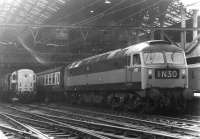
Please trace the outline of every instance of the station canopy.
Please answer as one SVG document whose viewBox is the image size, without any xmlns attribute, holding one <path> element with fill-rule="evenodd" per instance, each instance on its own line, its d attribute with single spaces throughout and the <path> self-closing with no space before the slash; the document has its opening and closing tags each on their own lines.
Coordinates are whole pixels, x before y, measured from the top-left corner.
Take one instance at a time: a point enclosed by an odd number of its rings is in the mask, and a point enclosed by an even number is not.
<svg viewBox="0 0 200 139">
<path fill-rule="evenodd" d="M 181 21 L 181 9 L 184 5 L 178 0 L 0 0 L 0 5 L 1 9 L 0 16 L 0 24 L 29 24 L 33 25 L 35 24 L 39 25 L 44 24 L 57 24 L 60 22 L 66 22 L 70 25 L 87 25 L 93 23 L 98 23 L 99 20 L 109 18 L 121 25 L 124 24 L 128 24 L 134 20 L 139 20 L 138 16 L 145 12 L 145 15 L 141 17 L 143 21 L 140 25 L 145 27 L 152 26 L 156 27 L 160 26 L 159 20 L 161 15 L 165 15 L 163 19 L 164 21 L 163 27 L 170 26 L 177 23 Z M 191 17 L 191 12 L 187 11 L 186 17 L 187 19 Z"/>
<path fill-rule="evenodd" d="M 1 9 L 0 16 L 0 23 L 3 24 L 7 23 L 26 24 L 30 24 L 28 23 L 35 24 L 41 24 L 47 19 L 60 9 L 63 8 L 66 2 L 65 0 L 0 0 L 0 5 Z"/>
</svg>

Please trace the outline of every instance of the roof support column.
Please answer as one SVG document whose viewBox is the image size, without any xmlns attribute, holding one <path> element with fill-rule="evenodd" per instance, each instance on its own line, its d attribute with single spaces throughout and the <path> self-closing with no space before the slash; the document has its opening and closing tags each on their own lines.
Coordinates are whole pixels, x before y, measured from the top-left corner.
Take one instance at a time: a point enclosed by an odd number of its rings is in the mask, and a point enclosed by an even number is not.
<svg viewBox="0 0 200 139">
<path fill-rule="evenodd" d="M 185 10 L 182 6 L 181 11 L 181 28 L 184 29 L 186 28 L 186 23 L 185 18 L 186 17 L 185 13 L 186 15 Z M 184 30 L 182 30 L 181 35 L 181 45 L 184 50 L 185 50 L 186 42 L 186 31 Z"/>
<path fill-rule="evenodd" d="M 160 25 L 160 27 L 163 27 L 164 25 L 164 16 L 162 14 L 159 19 Z M 160 32 L 160 39 L 163 40 L 164 40 L 164 30 L 161 29 Z"/>
<path fill-rule="evenodd" d="M 140 30 L 136 30 L 136 43 L 139 43 L 140 41 L 140 36 L 139 38 L 140 32 Z"/>
<path fill-rule="evenodd" d="M 193 27 L 196 28 L 198 27 L 198 10 L 196 9 L 194 10 L 193 11 Z M 193 40 L 197 37 L 198 33 L 197 29 L 193 30 Z M 198 40 L 194 41 L 197 42 L 197 41 Z"/>
<path fill-rule="evenodd" d="M 154 30 L 151 30 L 150 35 L 150 39 L 153 40 L 154 40 Z"/>
</svg>

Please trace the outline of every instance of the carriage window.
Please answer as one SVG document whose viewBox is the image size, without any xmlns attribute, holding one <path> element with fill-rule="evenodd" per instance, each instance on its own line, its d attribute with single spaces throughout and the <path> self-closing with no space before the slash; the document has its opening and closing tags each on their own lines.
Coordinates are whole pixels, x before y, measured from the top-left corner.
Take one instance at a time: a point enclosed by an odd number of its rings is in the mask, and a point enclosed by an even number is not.
<svg viewBox="0 0 200 139">
<path fill-rule="evenodd" d="M 57 78 L 57 73 L 55 73 L 55 84 L 57 84 L 57 80 L 58 76 Z"/>
<path fill-rule="evenodd" d="M 37 77 L 37 80 L 38 84 L 41 84 L 41 77 Z"/>
<path fill-rule="evenodd" d="M 151 53 L 144 53 L 143 57 L 144 55 L 144 60 L 145 64 L 157 64 L 164 63 L 164 58 L 162 53 L 160 52 L 155 52 Z"/>
<path fill-rule="evenodd" d="M 167 52 L 165 53 L 166 57 L 167 63 L 178 64 L 184 64 L 185 63 L 184 60 L 184 54 L 179 52 Z"/>
<path fill-rule="evenodd" d="M 55 75 L 55 84 L 59 84 L 60 80 L 60 72 L 56 72 Z"/>
<path fill-rule="evenodd" d="M 49 81 L 49 85 L 51 85 L 51 74 L 48 74 Z"/>
<path fill-rule="evenodd" d="M 140 65 L 141 64 L 140 55 L 139 54 L 135 54 L 134 56 L 133 54 L 133 65 Z"/>
<path fill-rule="evenodd" d="M 60 82 L 60 72 L 57 73 L 58 77 L 58 85 Z"/>
<path fill-rule="evenodd" d="M 16 80 L 16 74 L 13 74 L 12 77 L 13 80 Z"/>
<path fill-rule="evenodd" d="M 53 76 L 52 81 L 53 86 L 55 83 L 55 73 L 53 73 L 52 76 Z"/>
<path fill-rule="evenodd" d="M 43 77 L 42 75 L 40 78 L 40 83 L 41 85 L 44 84 Z"/>
<path fill-rule="evenodd" d="M 43 81 L 44 85 L 46 85 L 46 76 L 42 76 L 44 77 L 44 81 L 43 79 L 44 83 Z"/>
<path fill-rule="evenodd" d="M 46 77 L 42 76 L 42 84 L 45 85 L 45 78 Z"/>
<path fill-rule="evenodd" d="M 46 85 L 48 85 L 48 75 L 46 75 Z"/>
</svg>

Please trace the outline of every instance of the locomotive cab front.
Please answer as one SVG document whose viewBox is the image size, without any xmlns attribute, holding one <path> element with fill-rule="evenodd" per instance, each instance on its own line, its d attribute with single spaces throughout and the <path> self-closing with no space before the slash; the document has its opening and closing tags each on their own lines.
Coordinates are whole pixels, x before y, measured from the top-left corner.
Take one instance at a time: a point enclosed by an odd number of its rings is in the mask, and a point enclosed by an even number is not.
<svg viewBox="0 0 200 139">
<path fill-rule="evenodd" d="M 150 88 L 187 88 L 188 86 L 188 80 L 187 73 L 188 75 L 186 60 L 185 61 L 185 56 L 183 51 L 178 49 L 173 49 L 171 50 L 167 48 L 173 46 L 159 46 L 162 47 L 166 47 L 165 49 L 163 48 L 160 50 L 155 48 L 155 49 L 150 48 L 142 52 L 143 64 L 143 78 L 144 84 L 142 85 L 143 89 Z"/>
<path fill-rule="evenodd" d="M 141 52 L 142 70 L 142 89 L 146 90 L 146 95 L 153 99 L 157 99 L 157 101 L 165 101 L 163 105 L 168 105 L 168 103 L 172 104 L 171 102 L 173 99 L 177 105 L 178 101 L 181 103 L 183 99 L 186 100 L 190 100 L 193 94 L 189 91 L 188 86 L 188 73 L 186 59 L 184 52 L 182 49 L 170 44 L 165 44 L 163 45 L 153 45 L 146 48 Z"/>
</svg>

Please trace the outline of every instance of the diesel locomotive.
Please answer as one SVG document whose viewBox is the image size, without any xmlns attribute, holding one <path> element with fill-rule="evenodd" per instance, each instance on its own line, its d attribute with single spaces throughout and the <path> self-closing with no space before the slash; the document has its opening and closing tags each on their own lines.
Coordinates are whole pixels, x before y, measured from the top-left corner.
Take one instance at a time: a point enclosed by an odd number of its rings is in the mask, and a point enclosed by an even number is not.
<svg viewBox="0 0 200 139">
<path fill-rule="evenodd" d="M 40 89 L 46 90 L 46 93 L 48 94 L 48 89 L 51 88 L 61 96 L 64 95 L 68 103 L 78 103 L 97 104 L 111 106 L 114 108 L 120 107 L 130 109 L 135 109 L 135 110 L 143 108 L 150 110 L 159 108 L 178 107 L 185 107 L 186 102 L 190 100 L 192 96 L 192 92 L 188 88 L 188 75 L 187 64 L 184 52 L 182 49 L 168 42 L 160 40 L 154 40 L 150 41 L 142 42 L 128 47 L 111 51 L 90 57 L 74 62 L 69 65 L 39 73 L 37 78 L 40 85 Z M 43 93 L 44 98 L 49 98 L 56 95 L 44 95 Z M 55 83 L 58 78 L 59 78 L 59 82 Z"/>
<path fill-rule="evenodd" d="M 23 102 L 28 102 L 33 101 L 36 93 L 36 75 L 33 70 L 29 69 L 20 69 L 10 73 L 9 73 L 3 76 L 1 76 L 0 81 L 0 98 L 4 101 L 8 101 L 17 100 Z"/>
</svg>

